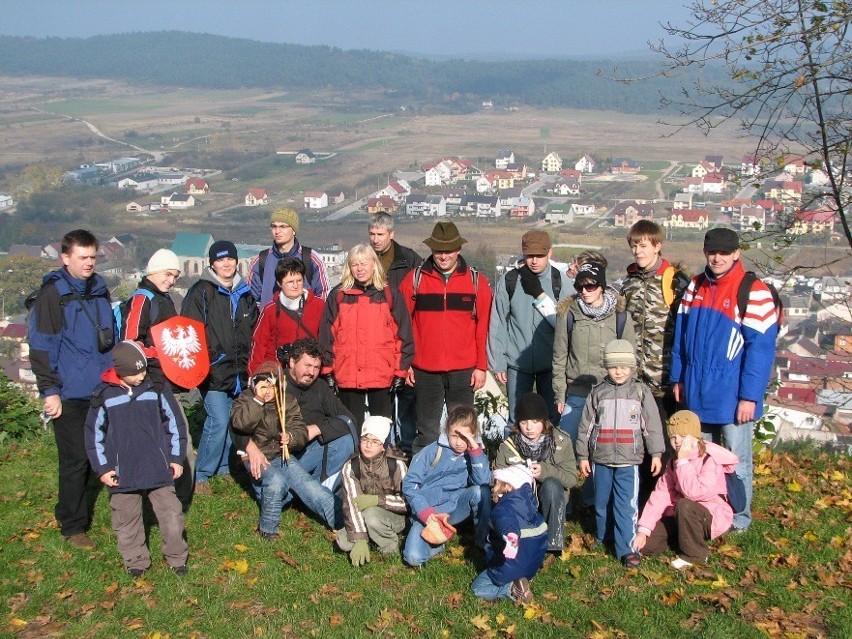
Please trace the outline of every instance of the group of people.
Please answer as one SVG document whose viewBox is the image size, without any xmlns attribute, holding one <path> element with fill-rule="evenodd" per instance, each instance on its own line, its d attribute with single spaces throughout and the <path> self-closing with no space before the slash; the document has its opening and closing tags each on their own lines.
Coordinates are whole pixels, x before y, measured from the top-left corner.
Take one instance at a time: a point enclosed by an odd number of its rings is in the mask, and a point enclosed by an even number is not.
<svg viewBox="0 0 852 639">
<path fill-rule="evenodd" d="M 438 222 L 424 243 L 432 252 L 426 259 L 395 241 L 393 217 L 382 212 L 369 219 L 369 240 L 349 250 L 340 284 L 330 289 L 322 259 L 298 241 L 299 215 L 291 209 L 278 209 L 269 219 L 273 245 L 256 257 L 246 281 L 239 275 L 237 249 L 229 240 L 211 244 L 208 268 L 187 293 L 179 313 L 202 324 L 210 366 L 200 388 L 206 415 L 193 466 L 185 418 L 163 369 L 151 328 L 179 314 L 168 294 L 181 273 L 178 257 L 164 248 L 153 254 L 139 288 L 114 316 L 104 279 L 94 271 L 98 240 L 84 229 L 67 233 L 62 244 L 63 267 L 46 276 L 29 318 L 31 362 L 59 450 L 59 498 L 55 513 L 63 535 L 76 547 L 91 548 L 85 486 L 93 470 L 110 492 L 113 525 L 126 569 L 136 576 L 151 566 L 141 521 L 141 499 L 148 497 L 161 524 L 165 559 L 178 575 L 188 571 L 182 518 L 192 496 L 212 495 L 211 477 L 231 473 L 234 453 L 247 470 L 260 506 L 258 533 L 267 540 L 276 538 L 282 509 L 295 498 L 336 534 L 337 543 L 357 566 L 370 561 L 370 541 L 383 553 L 398 552 L 402 532 L 404 562 L 417 567 L 439 553 L 459 523 L 472 518 L 474 542 L 488 566 L 472 584 L 477 596 L 530 601 L 529 582 L 548 552 L 562 552 L 566 515 L 583 506 L 594 510 L 598 542 L 611 545 L 626 567 L 639 567 L 642 554 L 677 548 L 676 569 L 707 559 L 707 541 L 731 529 L 743 531 L 751 524 L 752 434 L 771 372 L 777 328 L 776 308 L 769 288 L 742 268 L 738 234 L 727 228 L 710 229 L 704 239 L 705 270 L 693 279 L 662 257 L 663 233 L 652 221 L 638 221 L 626 237 L 634 258 L 619 289 L 608 283 L 607 259 L 597 251 L 583 251 L 564 269 L 553 263 L 550 234 L 535 228 L 522 235 L 520 261 L 493 284 L 461 257 L 464 240 L 453 221 Z M 509 428 L 492 461 L 484 453 L 473 399 L 489 371 L 507 388 Z M 725 472 L 734 472 L 746 488 L 746 504 L 735 513 L 726 497 Z M 579 476 L 586 478 L 577 504 L 569 498 Z"/>
</svg>

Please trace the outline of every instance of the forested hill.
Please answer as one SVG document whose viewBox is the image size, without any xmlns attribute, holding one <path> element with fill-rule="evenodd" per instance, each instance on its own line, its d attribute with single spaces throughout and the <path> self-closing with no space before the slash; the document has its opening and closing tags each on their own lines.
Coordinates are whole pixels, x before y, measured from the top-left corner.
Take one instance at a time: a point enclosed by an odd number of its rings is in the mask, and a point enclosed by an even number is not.
<svg viewBox="0 0 852 639">
<path fill-rule="evenodd" d="M 209 88 L 264 87 L 274 89 L 372 89 L 397 93 L 400 100 L 441 99 L 456 95 L 471 101 L 493 100 L 495 106 L 516 105 L 557 106 L 642 113 L 658 111 L 660 94 L 679 93 L 681 81 L 660 79 L 627 85 L 601 78 L 599 70 L 609 75 L 617 65 L 620 74 L 629 77 L 645 76 L 655 70 L 653 63 L 633 61 L 548 60 L 495 62 L 453 60 L 437 62 L 396 54 L 362 50 L 354 51 L 328 47 L 268 43 L 211 35 L 172 31 L 75 38 L 43 38 L 0 36 L 0 73 L 19 75 L 38 75 L 106 78 L 138 83 Z"/>
</svg>

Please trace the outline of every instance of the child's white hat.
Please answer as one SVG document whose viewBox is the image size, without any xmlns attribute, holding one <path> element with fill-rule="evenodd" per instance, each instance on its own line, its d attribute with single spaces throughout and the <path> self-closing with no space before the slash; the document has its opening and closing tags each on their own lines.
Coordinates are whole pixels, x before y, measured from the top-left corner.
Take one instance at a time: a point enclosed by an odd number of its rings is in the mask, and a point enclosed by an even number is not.
<svg viewBox="0 0 852 639">
<path fill-rule="evenodd" d="M 494 479 L 510 485 L 516 490 L 526 484 L 532 485 L 534 479 L 530 469 L 525 465 L 518 464 L 511 466 L 494 470 L 493 475 Z"/>
<path fill-rule="evenodd" d="M 392 422 L 389 418 L 381 416 L 371 416 L 366 418 L 362 426 L 361 436 L 372 436 L 384 443 L 387 439 L 389 435 Z"/>
<path fill-rule="evenodd" d="M 605 368 L 611 368 L 621 366 L 628 366 L 632 368 L 636 367 L 635 347 L 629 341 L 622 339 L 615 339 L 606 344 L 604 355 L 604 364 Z"/>
</svg>

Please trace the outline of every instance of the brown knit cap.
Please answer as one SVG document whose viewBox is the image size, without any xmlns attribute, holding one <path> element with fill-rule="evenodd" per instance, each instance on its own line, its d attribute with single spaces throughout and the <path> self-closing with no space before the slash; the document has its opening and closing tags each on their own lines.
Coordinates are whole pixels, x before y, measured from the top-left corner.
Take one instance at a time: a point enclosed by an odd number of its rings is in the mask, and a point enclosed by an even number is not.
<svg viewBox="0 0 852 639">
<path fill-rule="evenodd" d="M 682 410 L 673 414 L 668 420 L 667 429 L 670 438 L 676 435 L 691 435 L 696 438 L 701 439 L 701 425 L 699 417 L 693 412 L 688 410 Z"/>
</svg>

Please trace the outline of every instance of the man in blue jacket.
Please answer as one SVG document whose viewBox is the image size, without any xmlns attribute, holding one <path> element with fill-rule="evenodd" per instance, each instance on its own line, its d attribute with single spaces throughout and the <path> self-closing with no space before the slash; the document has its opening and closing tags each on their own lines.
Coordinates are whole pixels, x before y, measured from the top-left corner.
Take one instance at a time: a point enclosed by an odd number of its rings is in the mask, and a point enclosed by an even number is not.
<svg viewBox="0 0 852 639">
<path fill-rule="evenodd" d="M 95 236 L 87 230 L 79 229 L 68 233 L 63 237 L 61 248 L 63 267 L 46 275 L 32 307 L 28 323 L 31 368 L 36 378 L 40 396 L 44 398 L 43 411 L 45 418 L 52 419 L 59 460 L 59 493 L 55 513 L 62 534 L 73 547 L 84 549 L 94 548 L 94 544 L 87 534 L 91 521 L 93 505 L 87 501 L 86 487 L 92 472 L 85 448 L 84 426 L 93 391 L 100 382 L 101 374 L 111 366 L 110 350 L 114 342 L 116 330 L 107 287 L 103 278 L 94 272 L 99 244 Z"/>
<path fill-rule="evenodd" d="M 752 445 L 754 421 L 762 416 L 763 400 L 773 367 L 778 326 L 778 317 L 771 291 L 758 278 L 750 285 L 745 312 L 741 314 L 738 301 L 740 288 L 747 275 L 740 260 L 739 238 L 735 231 L 725 228 L 714 228 L 705 233 L 704 252 L 707 264 L 705 271 L 694 278 L 683 295 L 676 320 L 670 374 L 675 400 L 699 416 L 704 437 L 731 450 L 740 460 L 735 472 L 746 486 L 746 507 L 734 515 L 733 528 L 744 532 L 751 523 L 752 480 L 753 476 Z"/>
</svg>

